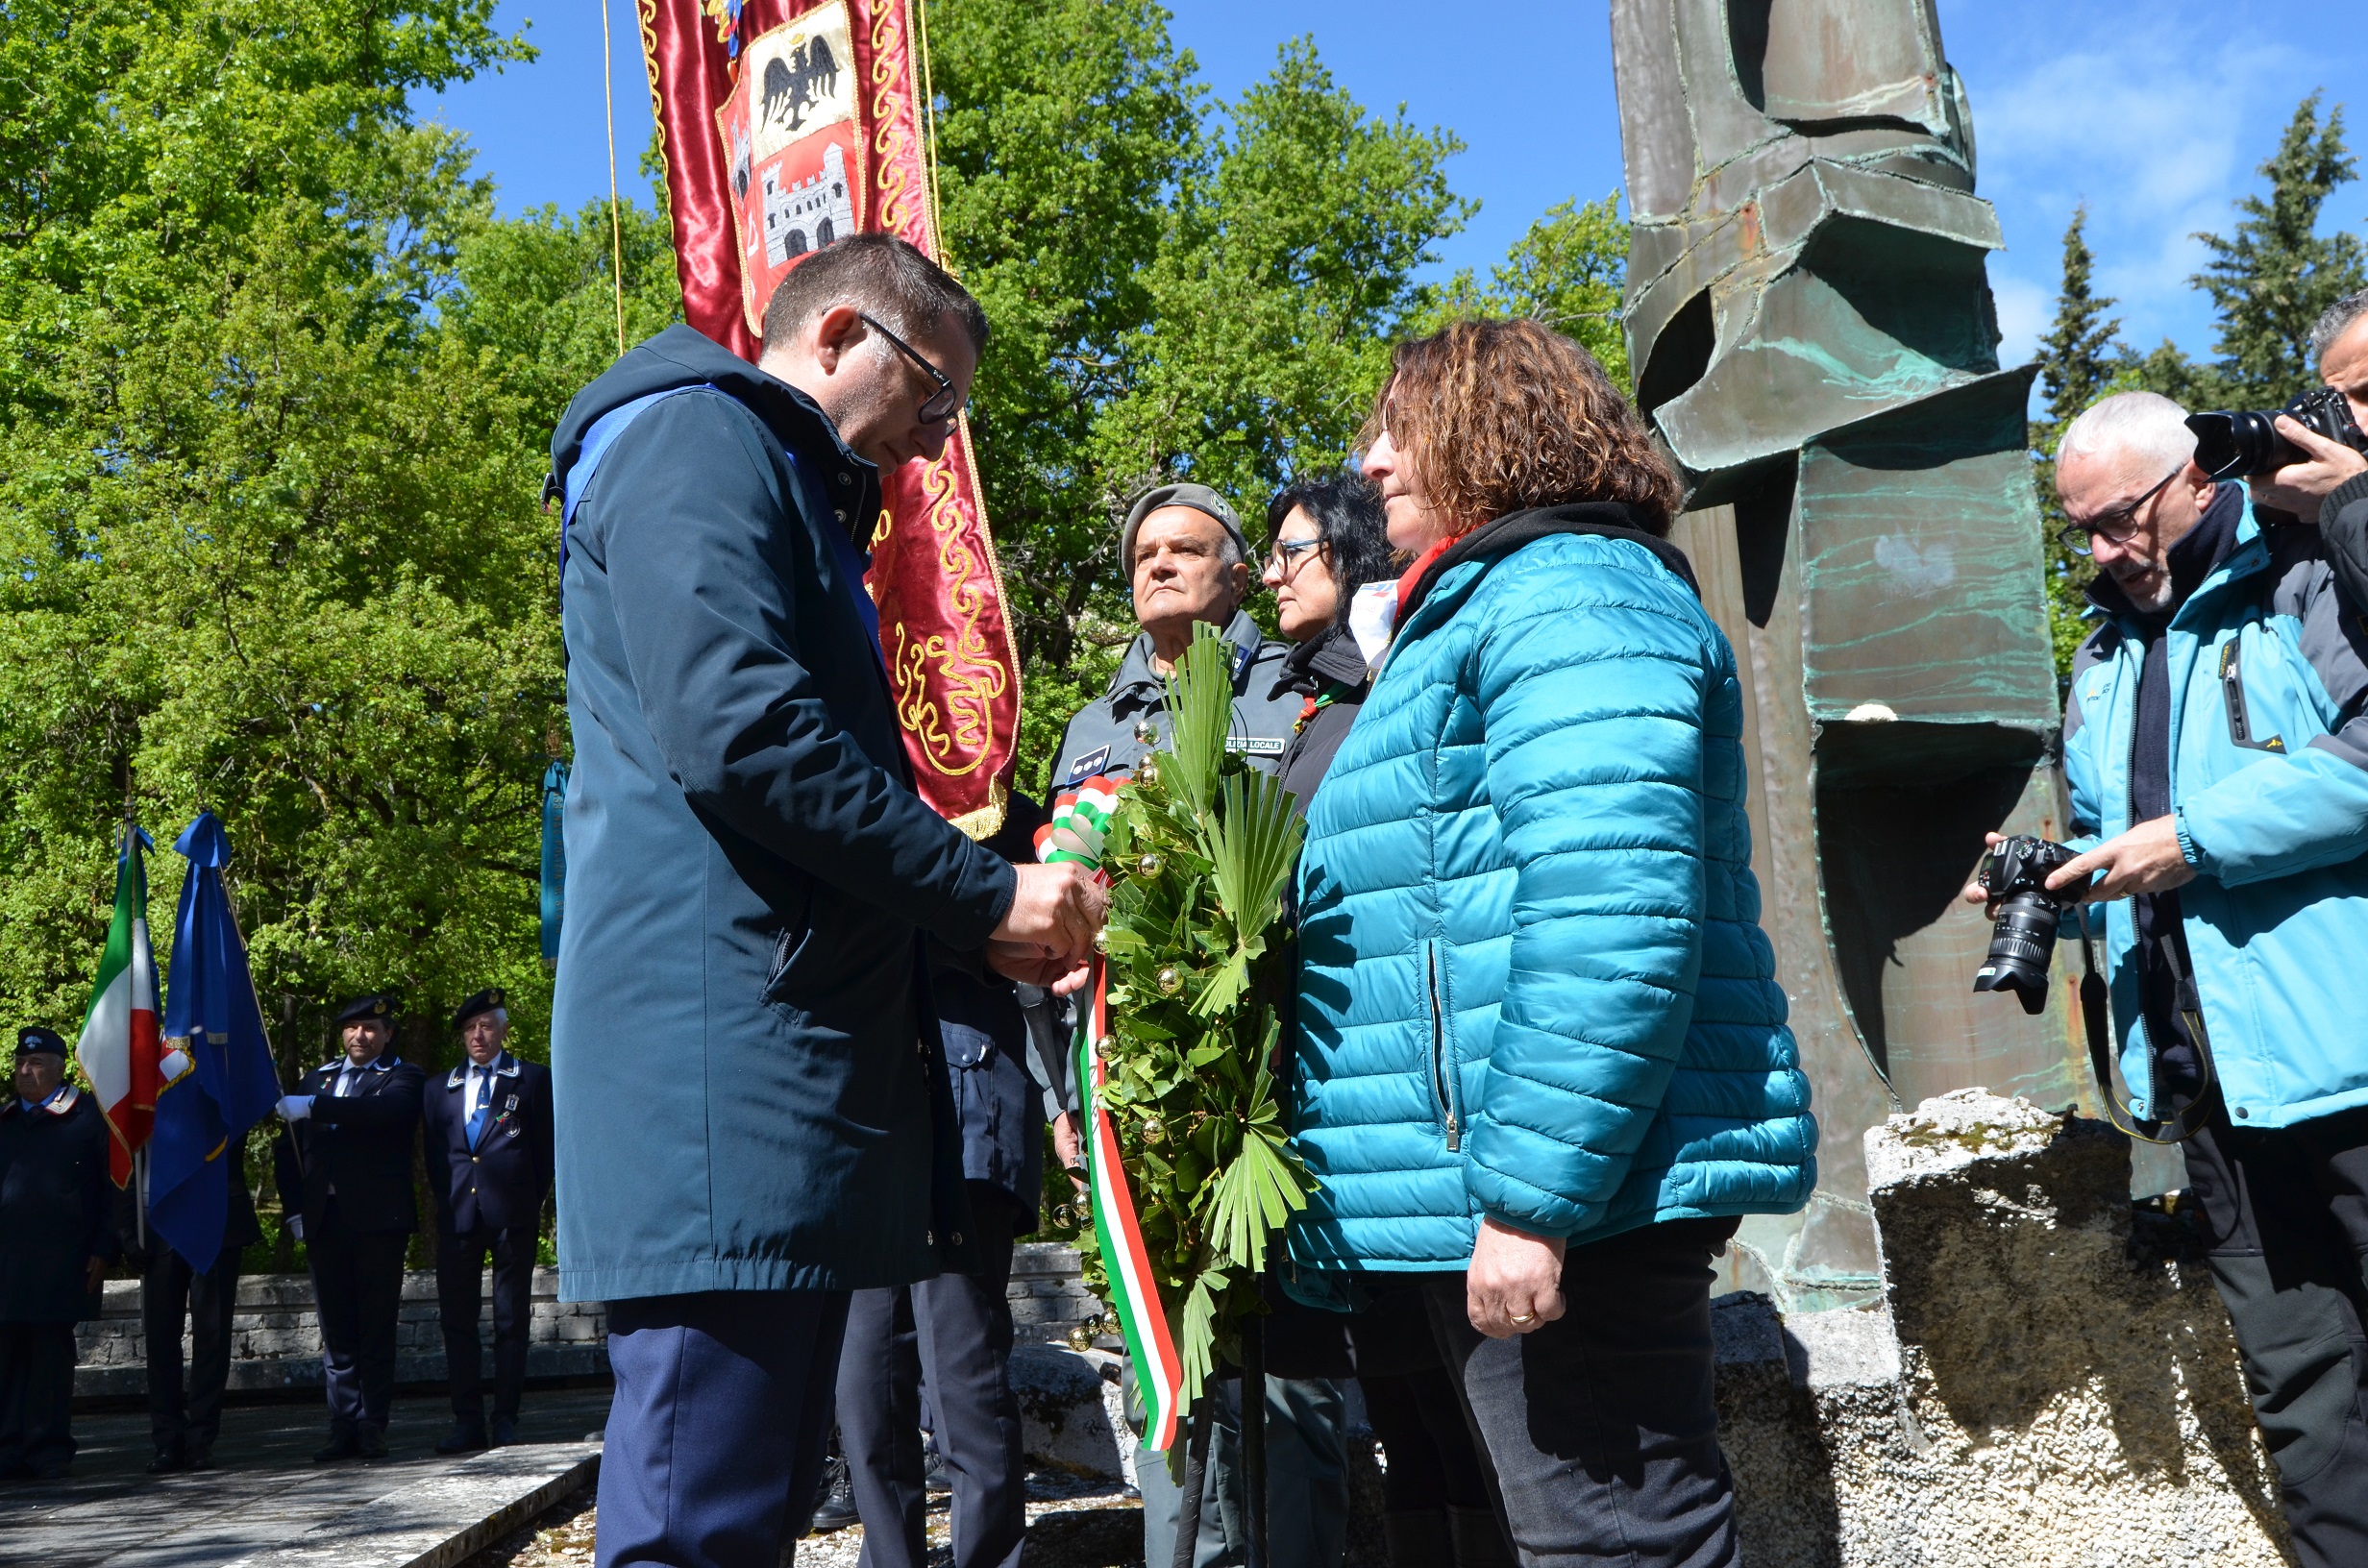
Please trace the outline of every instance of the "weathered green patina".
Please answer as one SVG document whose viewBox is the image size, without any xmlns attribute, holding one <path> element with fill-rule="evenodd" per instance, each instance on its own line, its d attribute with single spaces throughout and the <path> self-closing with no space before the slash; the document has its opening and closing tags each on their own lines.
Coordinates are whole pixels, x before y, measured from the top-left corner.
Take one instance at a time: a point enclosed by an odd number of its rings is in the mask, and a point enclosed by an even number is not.
<svg viewBox="0 0 2368 1568">
<path fill-rule="evenodd" d="M 1613 0 L 1612 18 L 1634 230 L 1625 317 L 1640 404 L 1685 474 L 1691 508 L 1679 526 L 1714 612 L 1738 648 L 1750 700 L 1755 870 L 1821 1121 L 1821 1188 L 1804 1215 L 1748 1222 L 1729 1270 L 1796 1311 L 1862 1302 L 1880 1284 L 1861 1139 L 1893 1106 L 1974 1084 L 2057 1106 L 2084 1097 L 2067 990 L 2036 1019 L 1969 992 L 1988 925 L 1956 897 L 1991 830 L 2061 833 L 2054 756 L 2059 723 L 2023 420 L 2033 368 L 2001 370 L 1985 257 L 2002 243 L 1994 210 L 1975 194 L 1972 118 L 1927 0 Z"/>
</svg>

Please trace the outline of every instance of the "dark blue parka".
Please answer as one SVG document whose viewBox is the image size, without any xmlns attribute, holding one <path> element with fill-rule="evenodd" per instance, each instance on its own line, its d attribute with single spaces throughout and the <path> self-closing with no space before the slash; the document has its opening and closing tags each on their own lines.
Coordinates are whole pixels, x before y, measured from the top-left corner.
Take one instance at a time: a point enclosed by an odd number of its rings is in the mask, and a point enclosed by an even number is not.
<svg viewBox="0 0 2368 1568">
<path fill-rule="evenodd" d="M 1012 900 L 1013 869 L 938 818 L 912 790 L 885 675 L 831 529 L 867 540 L 880 508 L 877 471 L 849 451 L 812 401 L 684 327 L 645 341 L 574 399 L 554 436 L 554 473 L 564 483 L 590 427 L 606 411 L 666 387 L 702 387 L 649 405 L 609 448 L 574 514 L 562 581 L 574 764 L 566 800 L 567 906 L 556 976 L 552 1048 L 562 1295 L 605 1300 L 724 1289 L 861 1288 L 905 1284 L 965 1262 L 960 1153 L 924 964 L 925 933 L 956 949 L 979 949 Z"/>
</svg>

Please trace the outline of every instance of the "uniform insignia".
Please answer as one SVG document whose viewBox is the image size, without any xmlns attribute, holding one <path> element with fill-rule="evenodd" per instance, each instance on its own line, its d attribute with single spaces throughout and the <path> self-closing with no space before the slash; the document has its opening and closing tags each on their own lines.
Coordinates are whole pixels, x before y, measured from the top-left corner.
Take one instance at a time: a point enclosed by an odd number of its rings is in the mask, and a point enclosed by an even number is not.
<svg viewBox="0 0 2368 1568">
<path fill-rule="evenodd" d="M 1280 756 L 1286 747 L 1286 742 L 1281 737 L 1228 737 L 1225 747 L 1228 751 L 1250 756 Z"/>
<path fill-rule="evenodd" d="M 1237 684 L 1248 668 L 1257 651 L 1256 646 L 1248 644 L 1237 644 L 1234 648 L 1231 669 L 1231 677 Z"/>
<path fill-rule="evenodd" d="M 513 1112 L 518 1108 L 518 1094 L 512 1093 L 507 1096 L 505 1109 Z"/>
<path fill-rule="evenodd" d="M 1073 786 L 1100 772 L 1108 761 L 1111 753 L 1111 747 L 1107 745 L 1081 757 L 1073 764 L 1064 783 Z"/>
</svg>

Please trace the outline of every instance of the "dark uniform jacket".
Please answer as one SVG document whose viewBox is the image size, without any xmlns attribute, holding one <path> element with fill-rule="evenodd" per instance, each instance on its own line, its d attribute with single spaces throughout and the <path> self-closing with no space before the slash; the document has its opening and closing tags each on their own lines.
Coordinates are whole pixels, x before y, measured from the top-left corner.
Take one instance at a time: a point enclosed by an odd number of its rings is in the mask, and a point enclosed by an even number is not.
<svg viewBox="0 0 2368 1568">
<path fill-rule="evenodd" d="M 308 1237 L 318 1231 L 333 1188 L 343 1227 L 354 1232 L 410 1232 L 418 1228 L 411 1162 L 421 1114 L 424 1075 L 420 1067 L 398 1059 L 390 1048 L 363 1069 L 348 1096 L 337 1099 L 333 1091 L 346 1060 L 343 1056 L 308 1073 L 294 1093 L 314 1095 L 309 1115 L 284 1128 L 274 1163 L 283 1198 L 299 1193 Z"/>
<path fill-rule="evenodd" d="M 1152 671 L 1149 636 L 1137 636 L 1104 696 L 1077 711 L 1068 724 L 1049 783 L 1056 793 L 1093 775 L 1129 773 L 1144 756 L 1166 746 L 1169 731 L 1164 680 Z M 1246 611 L 1237 611 L 1221 634 L 1232 647 L 1231 667 L 1235 698 L 1226 747 L 1265 772 L 1274 772 L 1291 737 L 1302 700 L 1284 666 L 1292 646 L 1267 639 Z M 1147 741 L 1137 735 L 1137 725 L 1147 723 L 1152 737 Z"/>
<path fill-rule="evenodd" d="M 885 1287 L 973 1265 L 959 1144 L 921 936 L 977 951 L 1011 905 L 1013 869 L 938 816 L 914 791 L 894 701 L 869 627 L 857 548 L 880 516 L 880 479 L 807 397 L 682 326 L 644 342 L 576 397 L 554 433 L 554 473 L 565 483 L 594 425 L 613 410 L 666 388 L 693 388 L 647 405 L 605 451 L 568 525 L 562 616 L 574 761 L 564 808 L 568 879 L 555 995 L 552 1047 L 561 1291 L 570 1300 L 610 1300 L 714 1290 Z"/>
<path fill-rule="evenodd" d="M 540 1065 L 522 1062 L 504 1050 L 493 1066 L 494 1084 L 488 1117 L 475 1151 L 468 1146 L 467 1126 L 472 1109 L 469 1091 L 470 1064 L 466 1060 L 429 1086 L 422 1104 L 428 1186 L 435 1198 L 439 1229 L 447 1235 L 536 1226 L 555 1175 L 551 1071 Z"/>
<path fill-rule="evenodd" d="M 112 1188 L 108 1167 L 109 1130 L 94 1100 L 71 1087 L 58 1099 L 35 1111 L 12 1099 L 0 1109 L 0 1323 L 72 1323 L 87 1313 L 86 1264 L 93 1256 L 111 1261 L 118 1255 L 109 1225 Z"/>
</svg>

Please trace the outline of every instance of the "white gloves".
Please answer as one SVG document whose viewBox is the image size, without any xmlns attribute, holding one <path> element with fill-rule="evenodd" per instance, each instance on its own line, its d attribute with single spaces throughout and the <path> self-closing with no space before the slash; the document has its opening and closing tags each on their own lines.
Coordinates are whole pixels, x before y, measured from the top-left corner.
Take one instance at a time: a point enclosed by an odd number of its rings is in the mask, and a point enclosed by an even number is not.
<svg viewBox="0 0 2368 1568">
<path fill-rule="evenodd" d="M 277 1105 L 277 1111 L 284 1120 L 292 1122 L 304 1119 L 309 1115 L 314 1097 L 310 1095 L 288 1095 L 280 1099 Z"/>
</svg>

